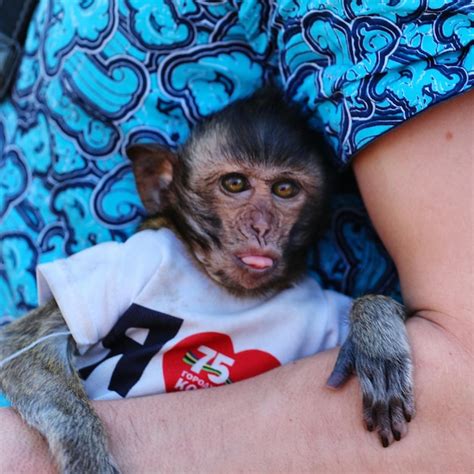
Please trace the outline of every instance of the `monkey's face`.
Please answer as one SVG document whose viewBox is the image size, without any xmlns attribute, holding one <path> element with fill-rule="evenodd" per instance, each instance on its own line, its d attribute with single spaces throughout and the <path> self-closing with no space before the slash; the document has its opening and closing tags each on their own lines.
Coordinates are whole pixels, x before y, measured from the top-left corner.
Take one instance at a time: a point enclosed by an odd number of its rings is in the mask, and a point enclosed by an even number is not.
<svg viewBox="0 0 474 474">
<path fill-rule="evenodd" d="M 184 202 L 193 202 L 191 212 L 185 212 L 191 249 L 208 275 L 234 293 L 251 295 L 285 287 L 302 272 L 307 248 L 316 230 L 314 220 L 318 215 L 314 208 L 318 198 L 317 173 L 306 169 L 260 166 L 238 166 L 231 159 L 229 163 L 222 163 L 218 170 L 202 174 L 197 171 L 180 193 L 185 192 Z"/>
</svg>

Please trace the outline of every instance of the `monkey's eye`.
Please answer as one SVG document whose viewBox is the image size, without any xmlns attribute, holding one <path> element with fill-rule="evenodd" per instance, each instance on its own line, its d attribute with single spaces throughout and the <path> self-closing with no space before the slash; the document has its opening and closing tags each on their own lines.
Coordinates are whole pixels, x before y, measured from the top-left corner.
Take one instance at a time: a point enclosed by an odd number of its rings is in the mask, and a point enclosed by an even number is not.
<svg viewBox="0 0 474 474">
<path fill-rule="evenodd" d="M 250 187 L 249 183 L 245 176 L 237 173 L 229 173 L 231 174 L 224 175 L 221 179 L 221 184 L 223 188 L 227 191 L 231 193 L 238 193 L 242 192 L 246 190 Z"/>
<path fill-rule="evenodd" d="M 295 182 L 287 180 L 289 181 L 281 181 L 277 182 L 272 185 L 272 193 L 279 197 L 286 199 L 291 198 L 297 195 L 300 189 L 298 185 Z"/>
</svg>

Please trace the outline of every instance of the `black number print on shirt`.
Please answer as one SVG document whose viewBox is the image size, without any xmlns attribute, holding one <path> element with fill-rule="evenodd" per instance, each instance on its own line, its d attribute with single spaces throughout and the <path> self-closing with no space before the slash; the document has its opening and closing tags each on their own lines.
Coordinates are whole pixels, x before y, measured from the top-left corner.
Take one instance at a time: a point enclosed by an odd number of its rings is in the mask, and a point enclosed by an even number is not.
<svg viewBox="0 0 474 474">
<path fill-rule="evenodd" d="M 176 336 L 183 322 L 182 319 L 156 311 L 147 308 L 133 303 L 128 310 L 122 315 L 109 333 L 102 341 L 103 346 L 111 351 L 104 358 L 95 364 L 80 369 L 79 373 L 82 379 L 86 380 L 94 370 L 97 367 L 105 361 L 118 355 L 121 356 L 113 372 L 108 389 L 117 393 L 124 398 L 141 377 L 145 369 L 153 357 L 160 351 L 164 344 Z M 140 336 L 143 340 L 137 340 Z"/>
</svg>

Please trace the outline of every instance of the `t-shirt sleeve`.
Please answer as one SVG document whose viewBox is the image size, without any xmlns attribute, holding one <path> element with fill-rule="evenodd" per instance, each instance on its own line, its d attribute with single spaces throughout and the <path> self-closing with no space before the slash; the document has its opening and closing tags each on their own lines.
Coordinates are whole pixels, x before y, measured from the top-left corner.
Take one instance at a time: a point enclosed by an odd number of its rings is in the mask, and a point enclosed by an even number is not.
<svg viewBox="0 0 474 474">
<path fill-rule="evenodd" d="M 53 298 L 55 299 L 79 348 L 96 343 L 106 335 L 120 316 L 126 311 L 136 297 L 160 266 L 161 256 L 159 241 L 156 231 L 143 231 L 133 236 L 124 243 L 111 242 L 100 244 L 67 258 L 40 265 L 37 269 L 38 292 L 40 305 Z"/>
<path fill-rule="evenodd" d="M 324 290 L 324 293 L 328 310 L 328 314 L 330 315 L 330 319 L 335 327 L 334 334 L 338 336 L 331 347 L 342 345 L 347 337 L 350 327 L 350 321 L 349 317 L 351 308 L 353 303 L 353 299 L 341 293 L 331 290 Z"/>
</svg>

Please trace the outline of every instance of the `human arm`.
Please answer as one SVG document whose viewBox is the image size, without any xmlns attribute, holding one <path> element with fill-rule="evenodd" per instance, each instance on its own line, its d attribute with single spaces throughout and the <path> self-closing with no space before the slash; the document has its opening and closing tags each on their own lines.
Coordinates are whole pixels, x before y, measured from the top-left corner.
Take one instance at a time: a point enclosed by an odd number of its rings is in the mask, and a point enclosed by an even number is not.
<svg viewBox="0 0 474 474">
<path fill-rule="evenodd" d="M 385 472 L 468 472 L 471 460 L 470 450 L 471 442 L 465 411 L 472 399 L 472 392 L 465 389 L 466 372 L 470 360 L 461 348 L 446 339 L 444 333 L 430 323 L 415 318 L 409 325 L 414 347 L 418 404 L 418 417 L 411 423 L 408 437 L 385 450 L 374 435 L 365 431 L 361 420 L 359 388 L 353 379 L 343 391 L 331 392 L 323 386 L 335 360 L 336 350 L 294 363 L 230 387 L 111 402 L 96 402 L 95 406 L 111 434 L 112 449 L 124 472 L 144 473 L 155 472 L 345 472 L 380 472 L 381 466 Z M 26 428 L 14 413 L 6 409 L 2 414 L 2 440 L 0 444 L 0 472 L 30 473 L 35 472 L 54 472 L 48 459 L 46 445 L 36 433 Z M 432 355 L 451 352 L 450 358 L 443 361 Z"/>
<path fill-rule="evenodd" d="M 367 472 L 383 470 L 389 472 L 469 472 L 473 467 L 469 411 L 472 405 L 473 387 L 469 380 L 472 372 L 472 183 L 472 146 L 469 138 L 474 98 L 472 93 L 434 108 L 386 135 L 362 152 L 354 165 L 364 199 L 376 227 L 398 268 L 405 302 L 416 315 L 407 323 L 414 352 L 416 397 L 418 412 L 406 439 L 382 450 L 376 437 L 364 431 L 361 418 L 359 389 L 354 379 L 340 392 L 330 392 L 323 386 L 335 360 L 336 351 L 326 352 L 229 387 L 183 394 L 174 394 L 114 402 L 96 402 L 96 408 L 110 430 L 112 449 L 124 472 L 156 472 L 160 467 L 163 472 L 203 471 L 314 472 Z M 0 472 L 41 472 L 48 462 L 44 445 L 37 435 L 27 430 L 9 410 L 1 413 Z"/>
</svg>

